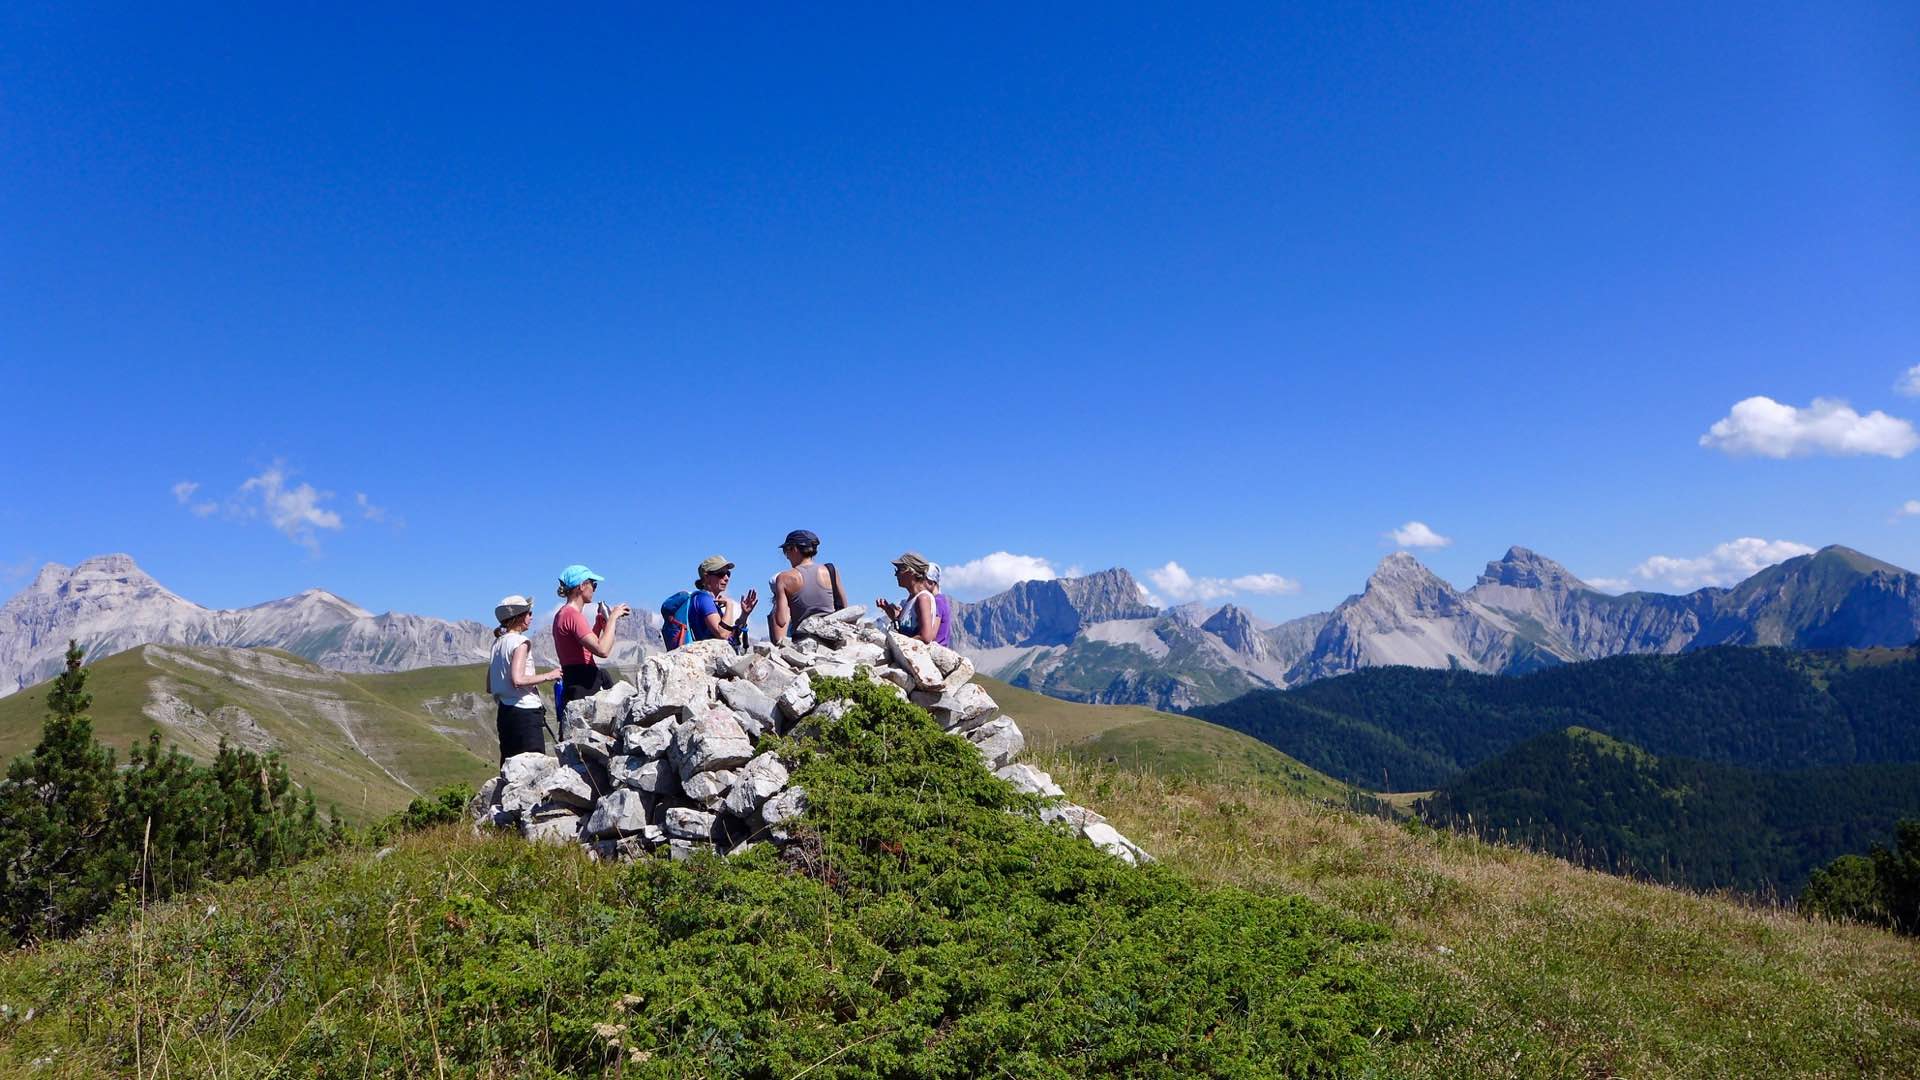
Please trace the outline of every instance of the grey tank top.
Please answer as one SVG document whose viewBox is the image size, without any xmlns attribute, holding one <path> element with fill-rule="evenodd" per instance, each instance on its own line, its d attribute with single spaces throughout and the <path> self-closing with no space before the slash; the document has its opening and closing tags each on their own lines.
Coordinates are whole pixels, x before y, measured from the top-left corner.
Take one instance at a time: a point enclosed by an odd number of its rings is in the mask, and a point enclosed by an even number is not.
<svg viewBox="0 0 1920 1080">
<path fill-rule="evenodd" d="M 795 624 L 812 615 L 831 613 L 837 610 L 831 587 L 821 585 L 818 580 L 825 568 L 822 564 L 799 567 L 801 583 L 797 594 L 789 600 L 790 623 Z"/>
</svg>

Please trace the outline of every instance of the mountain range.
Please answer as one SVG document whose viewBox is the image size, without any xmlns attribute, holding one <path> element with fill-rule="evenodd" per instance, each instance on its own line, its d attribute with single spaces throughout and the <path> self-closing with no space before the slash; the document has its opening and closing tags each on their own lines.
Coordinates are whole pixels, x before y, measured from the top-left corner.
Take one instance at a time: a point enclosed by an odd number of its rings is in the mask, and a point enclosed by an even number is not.
<svg viewBox="0 0 1920 1080">
<path fill-rule="evenodd" d="M 1681 596 L 1639 591 L 1616 596 L 1594 588 L 1559 564 L 1523 547 L 1512 547 L 1465 591 L 1457 590 L 1404 551 L 1383 558 L 1363 589 L 1330 611 L 1271 625 L 1234 606 L 1155 608 L 1132 575 L 1118 568 L 1076 579 L 1024 582 L 976 604 L 959 605 L 959 639 L 981 668 L 1017 685 L 1067 699 L 1182 709 L 1224 701 L 1253 689 L 1283 688 L 1372 667 L 1399 665 L 1513 675 L 1570 662 L 1627 654 L 1672 654 L 1722 643 L 1817 648 L 1905 645 L 1920 637 L 1920 576 L 1845 547 L 1831 546 L 1762 570 L 1732 588 L 1704 588 Z"/>
<path fill-rule="evenodd" d="M 1226 701 L 1253 690 L 1289 687 L 1366 668 L 1401 665 L 1509 675 L 1618 654 L 1677 653 L 1720 643 L 1811 648 L 1905 645 L 1920 637 L 1920 576 L 1844 547 L 1833 546 L 1768 567 L 1732 588 L 1704 588 L 1681 596 L 1639 591 L 1617 596 L 1597 590 L 1551 559 L 1513 546 L 1462 592 L 1403 551 L 1384 557 L 1360 591 L 1331 610 L 1273 625 L 1232 604 L 1158 607 L 1128 570 L 1115 568 L 1079 577 L 1023 582 L 977 603 L 957 604 L 956 641 L 981 670 L 1018 686 L 1068 700 L 1180 710 Z M 164 588 L 125 555 L 106 555 L 70 567 L 48 564 L 28 587 L 0 606 L 0 697 L 53 675 L 70 637 L 97 658 L 145 644 L 280 648 L 335 671 L 373 673 L 484 661 L 492 644 L 491 626 L 394 612 L 375 614 L 322 589 L 231 611 L 204 608 Z M 624 634 L 613 660 L 626 665 L 661 647 L 658 613 L 642 609 L 637 633 Z M 544 619 L 536 619 L 535 653 L 552 661 Z"/>
<path fill-rule="evenodd" d="M 52 563 L 43 567 L 31 584 L 0 606 L 0 697 L 57 674 L 69 639 L 77 641 L 94 660 L 146 644 L 279 648 L 331 670 L 354 673 L 392 672 L 486 661 L 493 641 L 492 627 L 473 620 L 452 621 L 395 612 L 375 614 L 319 588 L 242 609 L 219 610 L 202 607 L 170 591 L 142 570 L 128 554 L 92 557 L 71 568 Z M 645 652 L 661 649 L 657 612 L 636 612 L 643 633 L 616 642 L 614 662 L 632 664 Z M 537 655 L 552 663 L 550 634 L 538 618 L 534 641 Z"/>
</svg>

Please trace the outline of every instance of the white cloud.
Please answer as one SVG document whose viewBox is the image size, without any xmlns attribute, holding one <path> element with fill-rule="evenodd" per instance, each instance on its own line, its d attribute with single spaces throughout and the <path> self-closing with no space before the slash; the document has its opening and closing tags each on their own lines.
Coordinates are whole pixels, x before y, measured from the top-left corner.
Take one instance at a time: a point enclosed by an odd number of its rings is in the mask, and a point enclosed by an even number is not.
<svg viewBox="0 0 1920 1080">
<path fill-rule="evenodd" d="M 1876 455 L 1900 459 L 1920 447 L 1920 437 L 1912 423 L 1877 410 L 1863 416 L 1842 401 L 1818 397 L 1804 410 L 1760 395 L 1736 402 L 1728 416 L 1716 422 L 1699 440 L 1699 445 L 1735 455 L 1753 455 L 1779 459 L 1816 454 L 1840 456 Z"/>
<path fill-rule="evenodd" d="M 1734 584 L 1767 567 L 1797 556 L 1813 553 L 1815 549 L 1797 542 L 1744 537 L 1721 544 L 1705 555 L 1689 558 L 1657 555 L 1645 560 L 1632 572 L 1641 582 L 1680 592 L 1690 591 L 1705 586 L 1726 586 Z"/>
<path fill-rule="evenodd" d="M 338 512 L 322 507 L 321 503 L 333 497 L 331 492 L 321 492 L 304 482 L 292 487 L 287 487 L 284 467 L 277 462 L 258 476 L 250 478 L 241 485 L 239 493 L 243 499 L 250 495 L 258 497 L 259 507 L 247 506 L 244 511 L 249 516 L 262 511 L 276 529 L 311 551 L 318 551 L 318 529 L 337 531 L 343 527 Z"/>
<path fill-rule="evenodd" d="M 1629 580 L 1622 578 L 1594 577 L 1588 577 L 1582 579 L 1595 589 L 1602 592 L 1616 595 L 1636 590 L 1636 586 Z"/>
<path fill-rule="evenodd" d="M 1905 371 L 1894 387 L 1895 391 L 1903 396 L 1920 397 L 1920 365 L 1916 365 Z"/>
<path fill-rule="evenodd" d="M 1241 593 L 1289 594 L 1300 591 L 1300 583 L 1275 573 L 1248 574 L 1229 579 L 1210 577 L 1194 577 L 1176 561 L 1169 561 L 1165 566 L 1148 571 L 1148 577 L 1159 590 L 1175 602 L 1194 600 L 1210 601 Z"/>
<path fill-rule="evenodd" d="M 1419 521 L 1410 521 L 1386 534 L 1396 546 L 1404 548 L 1439 548 L 1452 544 L 1452 539 L 1437 533 L 1424 523 Z"/>
<path fill-rule="evenodd" d="M 384 523 L 389 518 L 386 509 L 372 504 L 365 493 L 356 493 L 355 498 L 356 504 L 364 519 L 378 523 Z"/>
<path fill-rule="evenodd" d="M 199 482 L 183 481 L 173 485 L 171 489 L 173 495 L 179 504 L 188 507 L 191 513 L 198 517 L 205 518 L 217 512 L 219 508 L 218 504 L 212 501 L 190 502 L 201 486 Z"/>
<path fill-rule="evenodd" d="M 998 551 L 962 564 L 943 567 L 942 590 L 963 592 L 982 596 L 997 593 L 1021 581 L 1036 580 L 1050 580 L 1060 576 L 1046 558 Z"/>
<path fill-rule="evenodd" d="M 1232 585 L 1238 592 L 1259 594 L 1280 595 L 1299 593 L 1301 586 L 1298 581 L 1273 573 L 1260 573 L 1240 576 L 1229 580 L 1228 584 Z"/>
<path fill-rule="evenodd" d="M 1895 512 L 1893 516 L 1896 520 L 1901 517 L 1920 516 L 1920 499 L 1908 499 Z"/>
</svg>

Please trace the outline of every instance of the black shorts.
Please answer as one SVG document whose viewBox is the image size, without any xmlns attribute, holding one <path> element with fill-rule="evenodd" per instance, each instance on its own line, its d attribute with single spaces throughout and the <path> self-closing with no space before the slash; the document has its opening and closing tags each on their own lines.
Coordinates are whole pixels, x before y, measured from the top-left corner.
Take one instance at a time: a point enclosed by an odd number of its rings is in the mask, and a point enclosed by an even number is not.
<svg viewBox="0 0 1920 1080">
<path fill-rule="evenodd" d="M 515 755 L 528 752 L 545 752 L 545 710 L 541 707 L 518 707 L 499 704 L 497 708 L 496 721 L 500 744 L 502 762 Z"/>
<path fill-rule="evenodd" d="M 602 690 L 612 688 L 613 678 L 602 668 L 594 664 L 579 665 L 562 665 L 563 700 L 561 708 L 574 701 L 587 698 Z"/>
</svg>

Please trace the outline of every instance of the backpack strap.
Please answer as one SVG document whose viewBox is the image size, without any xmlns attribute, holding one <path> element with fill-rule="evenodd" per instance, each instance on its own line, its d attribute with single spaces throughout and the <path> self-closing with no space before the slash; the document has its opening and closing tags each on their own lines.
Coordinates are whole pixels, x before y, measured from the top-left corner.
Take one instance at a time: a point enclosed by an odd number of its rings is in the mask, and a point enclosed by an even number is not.
<svg viewBox="0 0 1920 1080">
<path fill-rule="evenodd" d="M 836 610 L 843 609 L 847 606 L 846 599 L 839 580 L 836 565 L 830 561 L 824 564 L 829 573 L 830 581 Z"/>
</svg>

